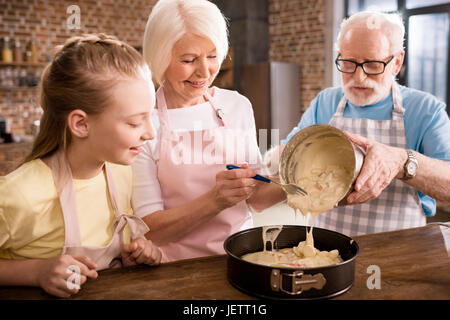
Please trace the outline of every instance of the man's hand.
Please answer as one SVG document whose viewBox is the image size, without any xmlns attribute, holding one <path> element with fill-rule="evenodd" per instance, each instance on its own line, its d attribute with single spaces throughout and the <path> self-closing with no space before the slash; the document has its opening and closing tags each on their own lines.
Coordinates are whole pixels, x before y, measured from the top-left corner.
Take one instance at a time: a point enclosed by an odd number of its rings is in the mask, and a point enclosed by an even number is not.
<svg viewBox="0 0 450 320">
<path fill-rule="evenodd" d="M 368 139 L 356 134 L 352 134 L 344 132 L 350 140 L 364 149 L 366 154 L 362 168 L 356 180 L 354 190 L 347 198 L 348 204 L 356 204 L 363 203 L 378 197 L 385 188 L 390 184 L 393 179 L 402 177 L 403 173 L 403 166 L 407 159 L 407 154 L 404 149 L 393 147 Z"/>
</svg>

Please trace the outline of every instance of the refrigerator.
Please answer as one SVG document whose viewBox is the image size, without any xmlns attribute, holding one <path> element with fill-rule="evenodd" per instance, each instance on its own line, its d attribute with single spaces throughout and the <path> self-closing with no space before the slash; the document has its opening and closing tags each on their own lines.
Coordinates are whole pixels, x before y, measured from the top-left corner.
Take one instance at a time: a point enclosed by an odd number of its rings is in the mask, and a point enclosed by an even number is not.
<svg viewBox="0 0 450 320">
<path fill-rule="evenodd" d="M 272 146 L 279 144 L 298 123 L 302 114 L 301 110 L 300 91 L 300 69 L 299 65 L 293 63 L 279 62 L 264 62 L 262 63 L 243 65 L 240 71 L 240 92 L 249 99 L 252 104 L 255 118 L 259 146 L 263 154 L 267 150 Z"/>
</svg>

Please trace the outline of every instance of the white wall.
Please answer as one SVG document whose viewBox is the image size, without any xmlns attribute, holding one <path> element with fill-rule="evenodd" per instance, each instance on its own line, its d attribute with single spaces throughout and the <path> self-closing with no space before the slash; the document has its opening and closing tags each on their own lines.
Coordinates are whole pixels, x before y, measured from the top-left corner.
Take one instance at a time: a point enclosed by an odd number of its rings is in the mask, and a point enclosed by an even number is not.
<svg viewBox="0 0 450 320">
<path fill-rule="evenodd" d="M 329 87 L 340 86 L 341 82 L 340 75 L 335 66 L 334 61 L 336 57 L 337 53 L 335 48 L 335 44 L 339 30 L 340 23 L 341 23 L 345 15 L 344 8 L 345 10 L 344 0 L 325 0 L 326 6 L 326 11 L 325 15 L 326 23 L 325 37 L 326 59 L 325 66 L 325 80 L 324 87 Z"/>
</svg>

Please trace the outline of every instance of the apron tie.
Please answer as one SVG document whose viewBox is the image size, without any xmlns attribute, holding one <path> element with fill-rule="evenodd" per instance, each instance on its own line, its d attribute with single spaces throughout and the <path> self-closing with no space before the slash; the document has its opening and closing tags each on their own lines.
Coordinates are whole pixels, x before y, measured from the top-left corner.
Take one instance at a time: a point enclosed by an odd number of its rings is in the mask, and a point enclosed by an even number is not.
<svg viewBox="0 0 450 320">
<path fill-rule="evenodd" d="M 145 234 L 150 231 L 149 227 L 147 225 L 144 221 L 135 215 L 121 214 L 117 216 L 113 224 L 114 232 L 121 232 L 128 223 L 131 233 L 132 239 L 141 238 L 145 238 Z"/>
</svg>

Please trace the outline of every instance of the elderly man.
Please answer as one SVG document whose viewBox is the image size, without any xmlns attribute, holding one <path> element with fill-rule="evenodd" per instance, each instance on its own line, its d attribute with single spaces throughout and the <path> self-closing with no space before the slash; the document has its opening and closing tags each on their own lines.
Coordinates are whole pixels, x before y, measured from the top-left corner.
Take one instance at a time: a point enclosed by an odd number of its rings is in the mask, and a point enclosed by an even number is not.
<svg viewBox="0 0 450 320">
<path fill-rule="evenodd" d="M 426 216 L 435 215 L 436 203 L 433 198 L 450 202 L 450 123 L 446 110 L 446 105 L 431 95 L 423 92 L 398 85 L 395 81 L 395 77 L 400 71 L 405 53 L 403 49 L 404 28 L 400 16 L 369 12 L 364 12 L 353 15 L 342 23 L 337 42 L 338 55 L 335 61 L 337 68 L 341 73 L 343 87 L 325 89 L 312 101 L 298 125 L 281 144 L 285 144 L 299 130 L 312 124 L 329 124 L 347 132 L 350 139 L 366 151 L 366 157 L 360 173 L 356 181 L 354 190 L 347 198 L 347 202 L 353 205 L 335 208 L 317 217 L 315 226 L 334 230 L 350 235 L 362 234 L 421 226 L 426 223 Z"/>
</svg>

